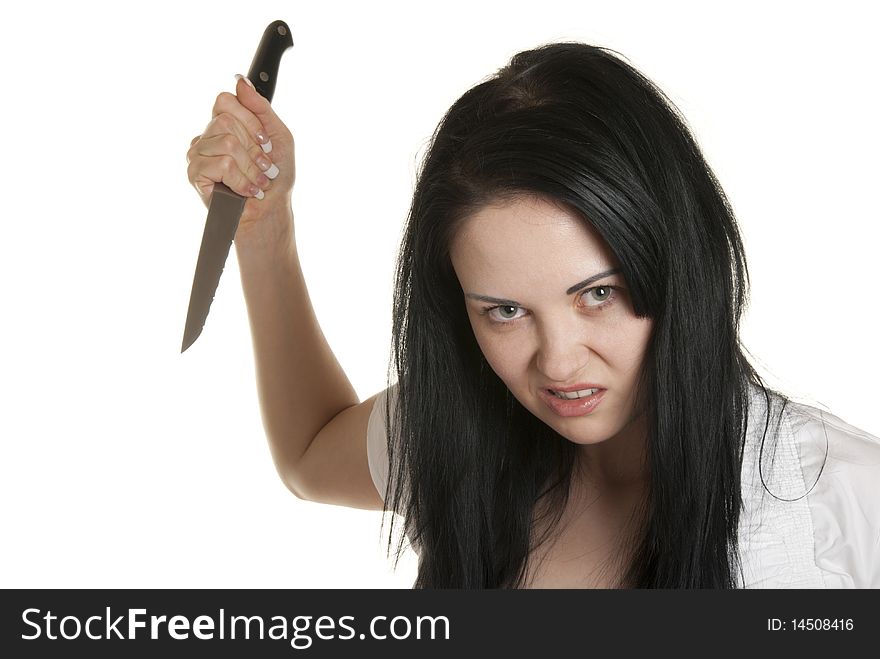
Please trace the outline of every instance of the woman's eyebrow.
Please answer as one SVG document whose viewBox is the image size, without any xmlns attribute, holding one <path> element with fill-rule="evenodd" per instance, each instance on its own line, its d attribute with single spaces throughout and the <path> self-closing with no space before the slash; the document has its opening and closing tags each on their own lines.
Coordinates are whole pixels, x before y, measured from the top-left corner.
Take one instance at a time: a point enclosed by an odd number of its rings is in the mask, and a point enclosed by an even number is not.
<svg viewBox="0 0 880 659">
<path fill-rule="evenodd" d="M 569 295 L 587 286 L 592 283 L 605 277 L 620 273 L 620 269 L 614 268 L 595 274 L 567 289 L 565 295 Z M 467 293 L 465 297 L 472 299 L 491 303 L 499 305 L 512 306 L 522 306 L 519 302 L 508 299 L 503 299 L 471 293 Z"/>
<path fill-rule="evenodd" d="M 602 278 L 620 273 L 620 268 L 614 268 L 594 275 L 571 287 L 566 290 L 566 295 L 571 294 Z"/>
<path fill-rule="evenodd" d="M 467 293 L 465 297 L 472 299 L 491 303 L 504 306 L 523 306 L 517 302 L 512 300 L 496 298 L 487 296 L 479 295 L 471 293 Z"/>
</svg>

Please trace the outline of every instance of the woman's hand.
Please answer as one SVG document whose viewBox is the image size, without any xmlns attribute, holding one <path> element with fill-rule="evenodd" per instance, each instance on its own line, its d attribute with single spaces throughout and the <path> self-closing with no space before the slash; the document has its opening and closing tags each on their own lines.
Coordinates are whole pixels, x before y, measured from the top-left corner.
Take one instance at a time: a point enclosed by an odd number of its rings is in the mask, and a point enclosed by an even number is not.
<svg viewBox="0 0 880 659">
<path fill-rule="evenodd" d="M 193 139 L 187 155 L 189 180 L 195 187 L 207 207 L 216 182 L 222 182 L 235 192 L 247 198 L 240 222 L 236 238 L 258 229 L 273 232 L 284 231 L 291 222 L 290 195 L 295 178 L 294 140 L 291 133 L 275 113 L 269 102 L 254 89 L 246 78 L 238 77 L 235 94 L 225 92 L 218 95 L 212 111 L 212 119 L 203 133 Z"/>
</svg>

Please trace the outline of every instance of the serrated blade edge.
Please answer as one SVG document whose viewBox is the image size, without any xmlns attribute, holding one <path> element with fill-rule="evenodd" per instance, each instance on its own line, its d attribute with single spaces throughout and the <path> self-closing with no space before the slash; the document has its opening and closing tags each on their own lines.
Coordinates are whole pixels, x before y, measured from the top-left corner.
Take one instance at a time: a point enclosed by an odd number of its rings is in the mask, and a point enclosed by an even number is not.
<svg viewBox="0 0 880 659">
<path fill-rule="evenodd" d="M 222 183 L 215 183 L 203 234 L 194 277 L 186 320 L 181 353 L 187 350 L 201 334 L 217 289 L 239 222 L 246 199 L 235 193 Z"/>
</svg>

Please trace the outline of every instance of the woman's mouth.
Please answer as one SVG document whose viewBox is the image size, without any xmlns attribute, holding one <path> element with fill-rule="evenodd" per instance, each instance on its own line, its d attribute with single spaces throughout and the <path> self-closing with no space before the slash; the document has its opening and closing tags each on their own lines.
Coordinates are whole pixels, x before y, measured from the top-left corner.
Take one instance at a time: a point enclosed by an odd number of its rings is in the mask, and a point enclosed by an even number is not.
<svg viewBox="0 0 880 659">
<path fill-rule="evenodd" d="M 584 416 L 592 413 L 600 403 L 605 393 L 606 389 L 595 387 L 587 387 L 579 389 L 564 391 L 549 389 L 540 389 L 540 398 L 558 415 L 564 417 Z"/>
<path fill-rule="evenodd" d="M 551 389 L 549 391 L 558 397 L 564 399 L 574 399 L 583 398 L 597 393 L 600 389 L 598 388 L 588 388 L 569 392 L 558 391 Z"/>
</svg>

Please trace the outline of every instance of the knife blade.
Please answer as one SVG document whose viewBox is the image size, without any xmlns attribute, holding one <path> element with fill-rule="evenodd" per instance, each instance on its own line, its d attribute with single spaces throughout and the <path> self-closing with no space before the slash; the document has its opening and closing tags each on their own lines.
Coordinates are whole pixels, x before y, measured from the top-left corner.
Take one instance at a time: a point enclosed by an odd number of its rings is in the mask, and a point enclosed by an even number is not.
<svg viewBox="0 0 880 659">
<path fill-rule="evenodd" d="M 234 192 L 224 184 L 219 182 L 214 184 L 196 266 L 184 331 L 181 353 L 185 352 L 201 334 L 208 315 L 247 199 Z M 270 102 L 274 94 L 281 57 L 285 51 L 293 45 L 290 29 L 284 21 L 277 20 L 267 26 L 253 59 L 247 76 L 258 92 Z"/>
</svg>

